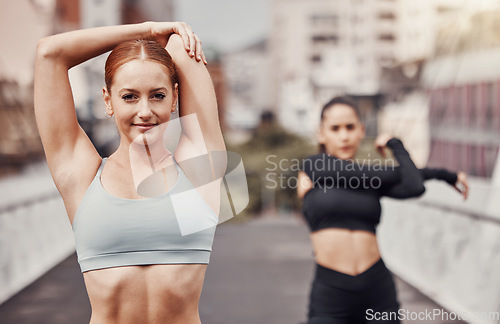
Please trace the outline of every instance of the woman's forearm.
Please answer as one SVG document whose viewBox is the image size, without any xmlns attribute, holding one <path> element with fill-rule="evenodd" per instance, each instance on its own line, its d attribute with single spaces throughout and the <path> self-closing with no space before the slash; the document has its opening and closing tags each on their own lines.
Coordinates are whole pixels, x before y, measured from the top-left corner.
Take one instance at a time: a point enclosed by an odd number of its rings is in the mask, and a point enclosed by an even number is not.
<svg viewBox="0 0 500 324">
<path fill-rule="evenodd" d="M 457 172 L 452 172 L 446 169 L 442 168 L 423 168 L 419 170 L 424 180 L 433 179 L 442 180 L 446 182 L 451 185 L 454 185 L 457 181 Z"/>
<path fill-rule="evenodd" d="M 57 60 L 58 63 L 63 64 L 69 69 L 70 68 L 111 50 L 120 43 L 132 39 L 147 39 L 151 38 L 150 25 L 149 21 L 144 23 L 125 25 L 98 27 L 73 31 L 46 37 L 40 40 L 38 44 L 37 53 L 38 58 Z"/>
</svg>

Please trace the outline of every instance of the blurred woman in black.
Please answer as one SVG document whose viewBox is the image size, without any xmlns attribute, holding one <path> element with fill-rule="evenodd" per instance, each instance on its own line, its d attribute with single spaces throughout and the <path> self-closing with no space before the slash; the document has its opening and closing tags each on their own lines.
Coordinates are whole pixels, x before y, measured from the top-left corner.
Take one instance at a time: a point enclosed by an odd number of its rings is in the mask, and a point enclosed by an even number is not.
<svg viewBox="0 0 500 324">
<path fill-rule="evenodd" d="M 379 135 L 375 141 L 376 148 L 384 156 L 384 147 L 389 147 L 399 164 L 398 167 L 378 167 L 354 162 L 354 157 L 365 134 L 358 107 L 348 97 L 336 97 L 325 105 L 321 113 L 321 123 L 318 137 L 322 152 L 304 160 L 303 167 L 298 176 L 298 197 L 304 199 L 303 208 L 304 215 L 311 230 L 311 239 L 315 253 L 316 271 L 310 294 L 308 318 L 310 324 L 370 323 L 374 322 L 399 323 L 397 315 L 399 305 L 392 276 L 381 259 L 376 237 L 376 228 L 381 214 L 380 197 L 385 196 L 401 199 L 420 196 L 425 191 L 424 180 L 433 178 L 443 180 L 457 189 L 466 198 L 468 193 L 467 176 L 464 172 L 450 172 L 444 169 L 417 169 L 400 140 L 388 135 Z"/>
</svg>

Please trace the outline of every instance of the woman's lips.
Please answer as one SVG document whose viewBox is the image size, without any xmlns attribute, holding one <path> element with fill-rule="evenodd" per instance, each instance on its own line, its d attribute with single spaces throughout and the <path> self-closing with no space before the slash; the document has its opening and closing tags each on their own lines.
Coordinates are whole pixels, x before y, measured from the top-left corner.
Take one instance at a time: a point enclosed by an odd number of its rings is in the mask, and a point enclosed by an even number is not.
<svg viewBox="0 0 500 324">
<path fill-rule="evenodd" d="M 156 126 L 158 125 L 156 124 L 134 124 L 132 125 L 141 131 L 145 131 L 144 132 L 151 129 Z"/>
</svg>

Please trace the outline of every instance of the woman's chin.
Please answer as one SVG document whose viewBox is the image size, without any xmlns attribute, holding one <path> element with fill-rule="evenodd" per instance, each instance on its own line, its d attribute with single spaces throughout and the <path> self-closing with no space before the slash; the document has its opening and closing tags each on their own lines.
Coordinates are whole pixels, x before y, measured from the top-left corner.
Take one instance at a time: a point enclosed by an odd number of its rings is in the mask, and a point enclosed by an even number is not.
<svg viewBox="0 0 500 324">
<path fill-rule="evenodd" d="M 152 129 L 145 132 L 140 132 L 139 134 L 135 133 L 134 136 L 133 143 L 141 145 L 151 145 L 156 144 L 163 141 L 163 134 L 158 130 L 160 129 Z"/>
<path fill-rule="evenodd" d="M 338 153 L 334 154 L 337 158 L 344 160 L 349 160 L 354 158 L 354 154 L 353 154 L 350 152 L 336 152 Z"/>
</svg>

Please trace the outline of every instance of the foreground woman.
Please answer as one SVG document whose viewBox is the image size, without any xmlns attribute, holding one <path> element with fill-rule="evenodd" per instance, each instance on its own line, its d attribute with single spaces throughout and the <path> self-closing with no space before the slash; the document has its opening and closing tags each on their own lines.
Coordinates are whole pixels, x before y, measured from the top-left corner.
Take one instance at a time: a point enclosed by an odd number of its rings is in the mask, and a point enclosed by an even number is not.
<svg viewBox="0 0 500 324">
<path fill-rule="evenodd" d="M 179 225 L 185 217 L 196 214 L 202 222 L 217 224 L 219 195 L 217 179 L 201 188 L 193 184 L 199 175 L 186 169 L 182 163 L 211 152 L 225 150 L 219 123 L 214 89 L 206 68 L 200 40 L 185 23 L 147 23 L 113 26 L 74 31 L 45 38 L 38 43 L 35 76 L 35 113 L 49 168 L 63 200 L 74 231 L 78 257 L 92 308 L 91 323 L 200 323 L 198 305 L 206 269 L 211 252 L 215 226 L 207 226 L 185 235 Z M 119 148 L 107 158 L 101 158 L 93 144 L 78 124 L 68 74 L 68 69 L 113 49 L 106 62 L 103 95 L 107 117 L 114 117 L 120 138 Z M 163 144 L 163 133 L 173 113 L 195 122 L 182 122 L 182 132 L 175 152 L 170 152 Z M 156 174 L 163 189 L 147 199 L 136 190 L 141 181 Z"/>
</svg>

